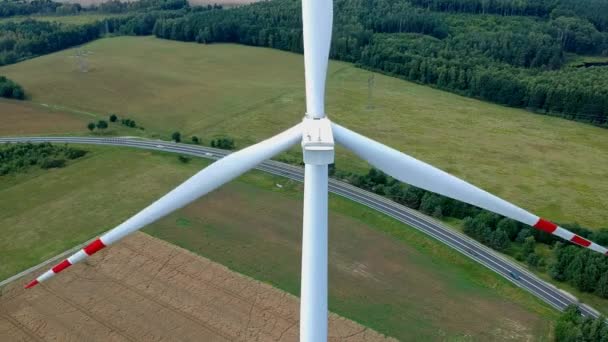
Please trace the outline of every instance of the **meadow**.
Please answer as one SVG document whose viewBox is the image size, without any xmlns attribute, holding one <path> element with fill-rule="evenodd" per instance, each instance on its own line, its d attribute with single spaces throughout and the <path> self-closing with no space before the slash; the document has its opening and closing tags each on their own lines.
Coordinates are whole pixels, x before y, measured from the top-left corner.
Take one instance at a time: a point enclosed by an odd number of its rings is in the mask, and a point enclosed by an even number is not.
<svg viewBox="0 0 608 342">
<path fill-rule="evenodd" d="M 331 62 L 327 90 L 327 111 L 333 120 L 439 167 L 538 214 L 559 222 L 574 222 L 594 228 L 605 227 L 608 202 L 603 199 L 608 191 L 608 135 L 604 129 L 483 102 L 375 73 L 370 101 L 368 97 L 368 79 L 372 74 L 346 63 Z M 197 135 L 207 142 L 213 138 L 228 135 L 236 139 L 237 147 L 241 148 L 278 132 L 299 121 L 304 113 L 304 86 L 302 56 L 269 49 L 225 44 L 207 45 L 160 40 L 152 37 L 119 37 L 99 40 L 84 46 L 88 52 L 89 73 L 80 73 L 72 49 L 0 68 L 0 72 L 23 85 L 32 102 L 47 105 L 73 113 L 87 113 L 104 119 L 111 112 L 134 119 L 146 127 L 146 136 L 168 138 L 173 131 L 181 131 L 184 136 Z M 345 170 L 364 171 L 368 166 L 339 148 L 336 166 Z M 291 154 L 298 157 L 300 150 L 294 149 Z"/>
<path fill-rule="evenodd" d="M 375 211 L 336 196 L 330 196 L 330 309 L 334 312 L 402 340 L 422 339 L 427 340 L 549 340 L 552 333 L 550 320 L 556 316 L 555 311 L 501 277 L 436 241 Z M 0 280 L 101 233 L 124 220 L 208 163 L 194 158 L 189 164 L 180 163 L 175 155 L 122 148 L 85 146 L 91 152 L 65 168 L 48 171 L 36 170 L 0 179 L 0 222 L 3 238 L 0 242 Z M 251 172 L 145 229 L 147 233 L 185 248 L 237 271 L 296 295 L 299 291 L 302 190 L 301 184 L 257 172 Z"/>
<path fill-rule="evenodd" d="M 87 131 L 86 126 L 87 122 L 91 120 L 91 117 L 83 114 L 73 113 L 51 108 L 35 103 L 4 99 L 0 98 L 0 118 L 2 122 L 0 126 L 0 136 L 47 135 L 53 135 L 82 134 Z"/>
</svg>

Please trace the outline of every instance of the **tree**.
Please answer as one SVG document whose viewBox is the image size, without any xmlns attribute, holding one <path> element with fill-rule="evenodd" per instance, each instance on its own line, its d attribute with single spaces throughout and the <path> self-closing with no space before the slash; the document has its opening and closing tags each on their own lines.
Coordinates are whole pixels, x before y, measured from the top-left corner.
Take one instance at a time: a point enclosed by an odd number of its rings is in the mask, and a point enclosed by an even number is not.
<svg viewBox="0 0 608 342">
<path fill-rule="evenodd" d="M 528 236 L 530 237 L 525 238 L 523 246 L 523 253 L 526 258 L 529 254 L 531 254 L 535 252 L 535 248 L 536 242 L 533 236 Z"/>
<path fill-rule="evenodd" d="M 65 160 L 61 159 L 45 159 L 41 164 L 41 168 L 45 169 L 56 168 L 61 168 L 65 166 Z"/>
<path fill-rule="evenodd" d="M 492 239 L 492 243 L 491 247 L 500 251 L 504 251 L 505 250 L 509 247 L 510 243 L 510 241 L 508 237 L 506 232 L 501 229 L 497 229 L 494 233 Z"/>
<path fill-rule="evenodd" d="M 97 124 L 97 128 L 102 130 L 107 128 L 108 127 L 108 123 L 104 120 L 99 120 Z"/>
<path fill-rule="evenodd" d="M 539 265 L 540 260 L 539 256 L 535 253 L 534 252 L 527 255 L 526 262 L 527 264 L 533 267 L 535 267 Z"/>
<path fill-rule="evenodd" d="M 443 211 L 441 206 L 439 204 L 438 207 L 437 205 L 433 211 L 432 216 L 439 219 L 443 218 Z"/>
<path fill-rule="evenodd" d="M 96 125 L 94 122 L 90 122 L 87 126 L 87 128 L 91 131 L 93 131 L 95 129 Z"/>
<path fill-rule="evenodd" d="M 596 286 L 596 294 L 604 298 L 608 298 L 608 273 L 605 273 L 599 280 Z"/>
<path fill-rule="evenodd" d="M 336 163 L 332 163 L 328 165 L 328 176 L 332 177 L 333 176 L 334 176 L 336 171 L 335 164 Z"/>
<path fill-rule="evenodd" d="M 176 131 L 172 134 L 171 139 L 177 143 L 181 142 L 181 133 Z"/>
<path fill-rule="evenodd" d="M 599 270 L 595 262 L 595 258 L 590 256 L 589 256 L 585 265 L 584 271 L 582 273 L 582 278 L 579 285 L 579 290 L 586 292 L 593 292 L 597 285 L 600 275 Z"/>
<path fill-rule="evenodd" d="M 191 139 L 194 144 L 199 144 L 200 142 L 200 141 L 199 137 L 195 136 L 191 136 L 193 137 Z"/>
<path fill-rule="evenodd" d="M 580 327 L 581 321 L 580 310 L 575 306 L 573 305 L 568 307 L 560 317 L 556 325 L 555 332 L 555 340 L 561 342 L 568 342 L 583 341 L 583 336 L 582 331 Z"/>
<path fill-rule="evenodd" d="M 523 228 L 525 229 L 520 230 L 517 236 L 516 241 L 516 242 L 520 243 L 524 243 L 527 238 L 533 235 L 532 231 L 528 228 Z"/>
<path fill-rule="evenodd" d="M 499 221 L 497 225 L 497 229 L 503 231 L 507 234 L 508 238 L 510 241 L 514 241 L 516 238 L 518 234 L 520 229 L 518 223 L 515 221 L 511 219 L 507 218 L 504 218 Z"/>
<path fill-rule="evenodd" d="M 111 114 L 109 118 L 110 122 L 112 122 L 112 123 L 116 122 L 118 118 L 116 114 Z"/>
<path fill-rule="evenodd" d="M 419 188 L 412 186 L 408 186 L 403 195 L 403 204 L 410 208 L 415 209 L 419 209 L 422 197 L 424 196 L 425 192 L 425 191 Z"/>
</svg>

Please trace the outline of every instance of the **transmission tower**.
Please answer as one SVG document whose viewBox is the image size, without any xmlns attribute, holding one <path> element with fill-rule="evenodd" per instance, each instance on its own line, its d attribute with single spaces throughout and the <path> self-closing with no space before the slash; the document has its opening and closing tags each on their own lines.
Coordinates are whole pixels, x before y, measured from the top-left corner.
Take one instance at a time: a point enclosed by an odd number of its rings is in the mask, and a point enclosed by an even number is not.
<svg viewBox="0 0 608 342">
<path fill-rule="evenodd" d="M 89 64 L 87 58 L 88 54 L 89 56 L 89 51 L 86 51 L 82 49 L 78 48 L 78 50 L 77 48 L 74 56 L 73 56 L 76 60 L 78 65 L 79 71 L 85 73 L 89 71 Z"/>
<path fill-rule="evenodd" d="M 372 101 L 373 90 L 375 83 L 375 74 L 371 72 L 368 78 L 368 98 L 367 109 L 373 109 L 374 107 Z"/>
</svg>

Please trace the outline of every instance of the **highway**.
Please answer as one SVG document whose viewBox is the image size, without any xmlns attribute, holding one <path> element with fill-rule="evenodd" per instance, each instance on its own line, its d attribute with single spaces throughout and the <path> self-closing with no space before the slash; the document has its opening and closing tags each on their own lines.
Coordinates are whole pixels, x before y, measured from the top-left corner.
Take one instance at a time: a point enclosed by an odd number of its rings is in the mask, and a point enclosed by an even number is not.
<svg viewBox="0 0 608 342">
<path fill-rule="evenodd" d="M 387 215 L 401 222 L 413 227 L 447 245 L 495 272 L 559 310 L 563 310 L 567 306 L 573 304 L 578 305 L 584 316 L 598 317 L 599 313 L 587 305 L 582 304 L 573 296 L 532 274 L 513 261 L 467 236 L 448 227 L 436 220 L 412 209 L 403 206 L 388 199 L 338 180 L 330 179 L 329 188 L 331 192 L 362 204 Z M 0 143 L 31 142 L 44 142 L 122 146 L 176 153 L 211 159 L 219 159 L 231 152 L 229 151 L 195 145 L 179 144 L 165 141 L 126 137 L 116 138 L 76 137 L 16 137 L 14 138 L 0 138 Z M 300 182 L 304 180 L 303 168 L 269 160 L 259 165 L 256 169 Z"/>
</svg>

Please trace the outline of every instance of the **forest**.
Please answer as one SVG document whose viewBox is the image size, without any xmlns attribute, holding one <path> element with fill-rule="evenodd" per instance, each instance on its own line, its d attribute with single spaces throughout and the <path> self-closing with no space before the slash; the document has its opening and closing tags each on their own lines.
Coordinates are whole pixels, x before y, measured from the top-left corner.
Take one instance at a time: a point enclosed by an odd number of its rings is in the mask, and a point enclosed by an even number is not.
<svg viewBox="0 0 608 342">
<path fill-rule="evenodd" d="M 573 0 L 375 0 L 335 0 L 331 58 L 351 62 L 361 67 L 460 94 L 509 106 L 525 108 L 534 112 L 608 127 L 608 0 L 589 0 L 583 5 Z M 300 0 L 276 0 L 228 9 L 217 6 L 190 7 L 186 0 L 146 0 L 135 2 L 121 2 L 114 0 L 89 8 L 74 8 L 78 11 L 128 14 L 88 24 L 66 25 L 30 20 L 0 23 L 0 66 L 83 43 L 108 35 L 155 35 L 160 38 L 203 43 L 226 42 L 269 47 L 299 53 L 303 51 Z M 36 6 L 13 0 L 0 3 L 0 13 L 28 13 L 36 9 L 46 14 L 54 6 L 50 0 L 42 1 Z M 574 64 L 570 60 L 603 57 L 606 62 Z M 11 9 L 22 5 L 27 7 L 21 10 Z"/>
<path fill-rule="evenodd" d="M 49 0 L 16 1 L 9 1 L 0 1 L 0 17 L 8 17 L 22 15 L 55 13 L 57 8 L 61 6 L 60 3 Z"/>
<path fill-rule="evenodd" d="M 608 66 L 583 68 L 567 66 L 569 55 L 608 55 L 608 33 L 604 21 L 608 14 L 608 8 L 604 11 L 605 17 L 597 16 L 568 1 L 545 3 L 535 3 L 524 1 L 396 1 L 336 0 L 334 12 L 334 29 L 331 58 L 352 62 L 361 67 L 458 93 L 510 106 L 527 108 L 536 112 L 601 125 L 607 125 L 608 107 Z M 302 52 L 302 34 L 299 2 L 294 0 L 276 0 L 228 10 L 191 13 L 183 17 L 160 21 L 155 25 L 154 34 L 162 38 L 203 43 L 228 42 L 270 47 L 295 52 Z M 593 0 L 589 4 L 603 10 L 607 0 Z"/>
<path fill-rule="evenodd" d="M 604 342 L 608 341 L 608 326 L 605 322 L 605 317 L 599 317 L 595 319 L 582 317 L 579 309 L 575 306 L 569 306 L 560 316 L 557 322 L 555 330 L 555 341 L 560 342 Z"/>
</svg>

